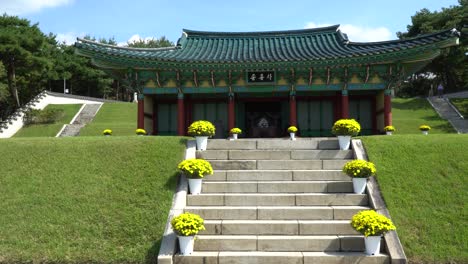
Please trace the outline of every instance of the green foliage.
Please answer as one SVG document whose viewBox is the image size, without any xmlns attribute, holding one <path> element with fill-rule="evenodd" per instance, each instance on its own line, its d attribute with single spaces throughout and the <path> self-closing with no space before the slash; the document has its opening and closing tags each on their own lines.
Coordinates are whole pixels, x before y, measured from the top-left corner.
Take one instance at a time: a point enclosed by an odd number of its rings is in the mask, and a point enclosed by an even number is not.
<svg viewBox="0 0 468 264">
<path fill-rule="evenodd" d="M 450 99 L 451 102 L 457 109 L 465 118 L 468 118 L 468 99 L 466 98 L 453 98 L 455 99 Z"/>
<path fill-rule="evenodd" d="M 178 169 L 188 178 L 195 178 L 193 179 L 203 178 L 204 176 L 211 175 L 213 174 L 213 170 L 211 164 L 207 161 L 203 159 L 186 159 L 188 160 L 184 160 L 178 164 Z"/>
<path fill-rule="evenodd" d="M 1 176 L 0 181 L 1 190 L 0 195 L 0 258 L 3 263 L 155 263 L 170 208 L 178 174 L 176 167 L 178 162 L 183 159 L 186 139 L 178 137 L 132 137 L 88 137 L 7 139 L 1 141 L 2 153 L 9 153 L 0 157 Z"/>
<path fill-rule="evenodd" d="M 411 96 L 420 95 L 427 95 L 431 85 L 436 85 L 440 82 L 444 83 L 445 91 L 456 91 L 468 88 L 468 57 L 464 55 L 467 51 L 468 46 L 467 29 L 463 27 L 468 25 L 468 0 L 459 0 L 459 4 L 437 11 L 432 12 L 424 8 L 411 17 L 413 23 L 407 26 L 407 32 L 398 32 L 397 34 L 400 39 L 410 38 L 421 34 L 425 34 L 448 29 L 455 28 L 463 33 L 460 39 L 460 46 L 452 47 L 421 70 L 420 73 L 431 72 L 437 75 L 437 79 L 433 82 L 424 78 L 417 78 L 414 75 L 408 82 L 403 84 L 402 88 L 402 92 Z"/>
<path fill-rule="evenodd" d="M 48 108 L 41 110 L 29 108 L 25 113 L 23 119 L 23 121 L 25 125 L 37 124 L 50 124 L 54 123 L 60 119 L 64 116 L 64 110 L 62 109 L 52 108 Z"/>
<path fill-rule="evenodd" d="M 416 127 L 417 135 L 412 135 L 375 136 L 363 137 L 362 139 L 371 161 L 375 163 L 379 170 L 377 179 L 393 221 L 398 228 L 398 233 L 410 262 L 415 263 L 468 263 L 468 250 L 466 240 L 468 233 L 466 218 L 468 214 L 468 196 L 465 192 L 468 188 L 468 179 L 467 175 L 468 167 L 468 152 L 466 148 L 468 144 L 468 135 L 461 134 L 422 136 Z"/>
<path fill-rule="evenodd" d="M 362 234 L 367 237 L 370 236 L 378 236 L 382 235 L 391 230 L 396 230 L 396 228 L 390 219 L 383 215 L 379 214 L 373 210 L 365 210 L 359 212 L 352 217 L 351 224 L 353 228 Z"/>
<path fill-rule="evenodd" d="M 127 46 L 129 47 L 136 48 L 158 48 L 175 46 L 173 42 L 168 40 L 165 36 L 163 36 L 158 39 L 153 38 L 145 40 L 141 39 L 137 40 L 135 40 L 132 42 L 127 42 Z"/>
<path fill-rule="evenodd" d="M 363 160 L 356 159 L 348 162 L 345 164 L 342 170 L 346 174 L 351 177 L 360 178 L 367 178 L 371 176 L 375 175 L 376 171 L 375 165 L 371 162 L 370 162 Z"/>
<path fill-rule="evenodd" d="M 173 229 L 177 235 L 184 236 L 192 236 L 196 235 L 200 231 L 205 230 L 204 224 L 204 220 L 199 215 L 186 212 L 175 217 L 171 220 L 171 224 Z"/>
<path fill-rule="evenodd" d="M 188 130 L 188 134 L 191 136 L 211 136 L 215 135 L 215 129 L 214 125 L 210 122 L 205 120 L 199 120 L 194 122 L 189 126 Z"/>
<path fill-rule="evenodd" d="M 63 111 L 64 115 L 53 124 L 33 124 L 25 126 L 18 131 L 13 137 L 55 137 L 60 130 L 64 124 L 68 124 L 76 114 L 82 105 L 78 104 L 72 104 L 70 105 L 48 105 L 44 110 L 58 110 Z"/>
<path fill-rule="evenodd" d="M 355 136 L 359 133 L 361 129 L 360 125 L 356 120 L 352 119 L 340 119 L 335 122 L 332 128 L 332 133 L 335 135 L 342 135 Z"/>
</svg>

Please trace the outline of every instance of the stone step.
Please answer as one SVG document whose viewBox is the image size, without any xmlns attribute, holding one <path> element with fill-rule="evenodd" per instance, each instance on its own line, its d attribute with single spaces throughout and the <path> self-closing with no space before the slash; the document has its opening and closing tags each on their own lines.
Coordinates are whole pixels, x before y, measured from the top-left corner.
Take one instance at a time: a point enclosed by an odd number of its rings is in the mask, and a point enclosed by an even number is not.
<svg viewBox="0 0 468 264">
<path fill-rule="evenodd" d="M 359 233 L 352 228 L 349 220 L 205 220 L 204 223 L 206 230 L 200 232 L 199 235 L 359 235 Z"/>
<path fill-rule="evenodd" d="M 274 193 L 220 193 L 203 193 L 199 195 L 187 195 L 187 205 L 192 206 L 297 206 L 329 206 L 333 205 L 340 206 L 364 206 L 368 205 L 368 197 L 364 194 L 338 194 L 310 193 L 296 194 Z"/>
<path fill-rule="evenodd" d="M 174 263 L 181 264 L 203 264 L 207 263 L 212 264 L 313 264 L 317 263 L 322 264 L 390 264 L 390 258 L 387 254 L 382 254 L 374 256 L 368 256 L 362 252 L 319 252 L 271 252 L 255 251 L 243 252 L 219 251 L 215 252 L 211 251 L 194 251 L 190 256 L 174 255 Z"/>
<path fill-rule="evenodd" d="M 341 170 L 346 162 L 350 160 L 257 160 L 211 160 L 210 162 L 214 170 L 323 170 Z"/>
<path fill-rule="evenodd" d="M 349 220 L 353 215 L 362 210 L 368 210 L 371 208 L 364 206 L 242 206 L 186 206 L 183 211 L 197 214 L 207 220 Z"/>
<path fill-rule="evenodd" d="M 364 236 L 338 236 L 334 235 L 324 236 L 310 236 L 306 235 L 298 236 L 278 236 L 232 235 L 198 235 L 194 245 L 194 251 L 251 251 L 278 252 L 292 252 L 296 251 L 309 252 L 361 252 L 365 250 L 364 241 Z"/>
<path fill-rule="evenodd" d="M 197 158 L 200 158 L 208 160 L 319 160 L 352 159 L 354 153 L 350 150 L 292 150 L 294 151 L 286 150 L 207 150 L 205 151 L 197 151 Z"/>
<path fill-rule="evenodd" d="M 257 149 L 278 150 L 282 150 L 301 149 L 305 150 L 322 149 L 339 149 L 337 138 L 298 138 L 297 140 L 293 141 L 288 138 L 283 138 L 279 139 L 242 139 L 236 140 L 214 139 L 209 139 L 207 147 L 208 150 L 253 150 Z"/>
<path fill-rule="evenodd" d="M 208 176 L 203 179 L 203 181 L 321 181 L 325 180 L 332 181 L 351 181 L 352 179 L 341 171 L 341 170 L 215 170 L 213 175 Z"/>
<path fill-rule="evenodd" d="M 353 192 L 353 184 L 349 181 L 270 181 L 242 181 L 230 182 L 226 181 L 218 182 L 209 181 L 207 182 L 203 182 L 202 189 L 202 193 L 349 193 Z"/>
</svg>

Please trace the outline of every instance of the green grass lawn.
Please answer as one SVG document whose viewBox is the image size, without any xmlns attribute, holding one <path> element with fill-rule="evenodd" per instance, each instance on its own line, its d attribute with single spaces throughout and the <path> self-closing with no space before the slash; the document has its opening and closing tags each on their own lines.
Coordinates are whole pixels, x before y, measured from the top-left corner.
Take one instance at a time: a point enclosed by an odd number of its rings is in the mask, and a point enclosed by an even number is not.
<svg viewBox="0 0 468 264">
<path fill-rule="evenodd" d="M 445 120 L 441 119 L 426 99 L 414 98 L 411 99 L 395 98 L 392 101 L 392 122 L 396 129 L 395 134 L 420 134 L 419 126 L 424 124 L 431 126 L 430 134 L 437 134 L 454 133 L 456 132 L 450 124 Z"/>
<path fill-rule="evenodd" d="M 112 130 L 114 136 L 120 136 L 135 135 L 135 132 L 137 124 L 137 104 L 133 103 L 104 103 L 103 105 L 91 123 L 84 127 L 80 132 L 80 136 L 98 136 L 102 135 L 103 130 L 108 129 Z"/>
<path fill-rule="evenodd" d="M 0 158 L 0 263 L 155 263 L 160 243 L 175 189 L 177 165 L 183 158 L 186 138 L 176 137 L 107 137 L 38 138 L 5 139 L 0 142 L 1 153 L 8 153 Z"/>
<path fill-rule="evenodd" d="M 52 124 L 36 124 L 25 126 L 16 133 L 13 137 L 55 137 L 60 130 L 64 124 L 69 124 L 70 122 L 82 106 L 81 104 L 68 104 L 64 105 L 48 105 L 45 109 L 64 109 L 64 116 Z"/>
<path fill-rule="evenodd" d="M 431 135 L 427 136 L 417 135 L 373 136 L 362 138 L 369 155 L 370 160 L 376 164 L 378 181 L 404 247 L 409 260 L 415 263 L 468 263 L 468 192 L 468 150 L 468 135 Z"/>
<path fill-rule="evenodd" d="M 450 99 L 450 101 L 458 110 L 465 118 L 468 118 L 468 98 L 452 98 L 454 99 Z"/>
</svg>

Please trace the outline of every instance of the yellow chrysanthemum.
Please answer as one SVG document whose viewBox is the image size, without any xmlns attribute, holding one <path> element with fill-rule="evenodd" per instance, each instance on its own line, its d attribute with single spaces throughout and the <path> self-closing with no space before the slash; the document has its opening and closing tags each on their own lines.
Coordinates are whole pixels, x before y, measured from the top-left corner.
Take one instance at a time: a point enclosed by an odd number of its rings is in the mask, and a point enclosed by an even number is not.
<svg viewBox="0 0 468 264">
<path fill-rule="evenodd" d="M 376 170 L 375 165 L 371 162 L 370 162 L 363 160 L 353 160 L 346 163 L 343 168 L 343 172 L 352 177 L 361 178 L 366 178 L 376 174 Z"/>
<path fill-rule="evenodd" d="M 365 236 L 375 236 L 382 235 L 387 232 L 391 230 L 396 230 L 396 228 L 390 219 L 383 215 L 379 214 L 373 210 L 365 210 L 359 212 L 352 217 L 351 224 L 353 228 Z"/>
<path fill-rule="evenodd" d="M 360 124 L 355 120 L 353 119 L 341 119 L 337 121 L 333 125 L 332 129 L 332 133 L 335 135 L 344 135 L 355 136 L 360 132 L 361 128 Z"/>
<path fill-rule="evenodd" d="M 203 159 L 188 159 L 179 163 L 178 168 L 181 172 L 185 174 L 187 178 L 203 178 L 204 176 L 213 174 L 213 170 L 211 164 L 207 161 Z"/>
<path fill-rule="evenodd" d="M 189 127 L 188 130 L 188 134 L 192 136 L 211 136 L 215 135 L 215 129 L 214 125 L 210 122 L 205 120 L 194 121 Z"/>
<path fill-rule="evenodd" d="M 191 236 L 196 235 L 199 231 L 204 230 L 205 230 L 204 224 L 204 220 L 199 215 L 190 213 L 187 212 L 175 217 L 171 220 L 171 225 L 175 233 L 181 236 Z"/>
</svg>

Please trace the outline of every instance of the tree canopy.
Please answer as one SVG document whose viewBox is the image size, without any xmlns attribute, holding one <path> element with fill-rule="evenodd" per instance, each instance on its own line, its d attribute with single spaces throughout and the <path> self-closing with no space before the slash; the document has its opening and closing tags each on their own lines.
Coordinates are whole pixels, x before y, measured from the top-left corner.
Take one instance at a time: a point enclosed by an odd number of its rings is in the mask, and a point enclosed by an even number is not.
<svg viewBox="0 0 468 264">
<path fill-rule="evenodd" d="M 412 24 L 407 26 L 407 32 L 398 32 L 397 36 L 401 39 L 411 38 L 415 36 L 452 28 L 461 31 L 460 46 L 452 47 L 421 70 L 419 75 L 412 76 L 408 82 L 404 84 L 401 91 L 405 94 L 410 95 L 427 95 L 432 84 L 433 88 L 437 83 L 442 83 L 447 91 L 456 91 L 468 89 L 468 56 L 466 56 L 468 49 L 468 0 L 459 0 L 459 5 L 452 6 L 441 10 L 432 12 L 424 8 L 411 17 Z M 427 77 L 429 72 L 435 74 L 435 79 L 430 81 Z"/>
</svg>

